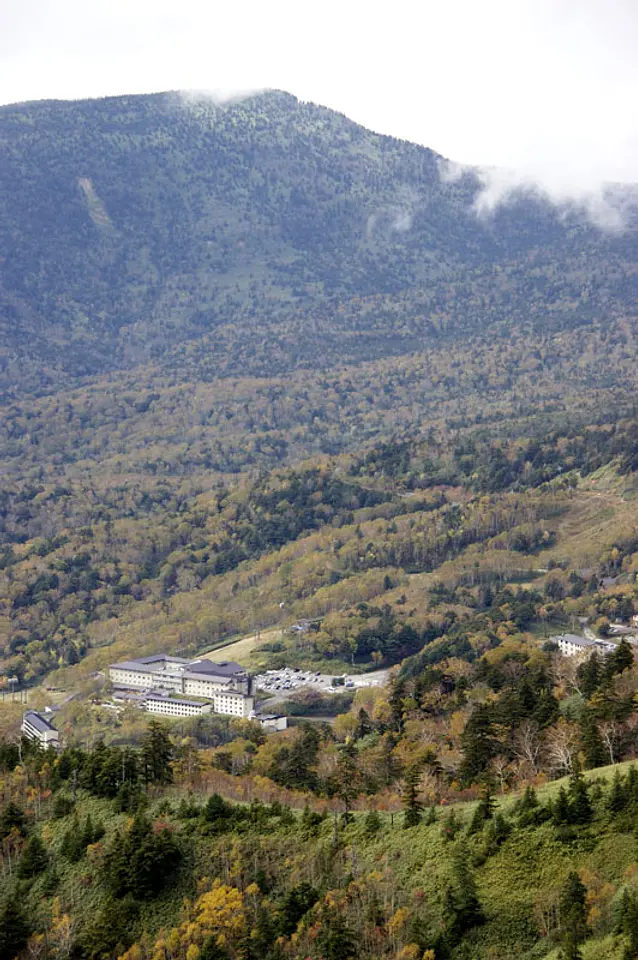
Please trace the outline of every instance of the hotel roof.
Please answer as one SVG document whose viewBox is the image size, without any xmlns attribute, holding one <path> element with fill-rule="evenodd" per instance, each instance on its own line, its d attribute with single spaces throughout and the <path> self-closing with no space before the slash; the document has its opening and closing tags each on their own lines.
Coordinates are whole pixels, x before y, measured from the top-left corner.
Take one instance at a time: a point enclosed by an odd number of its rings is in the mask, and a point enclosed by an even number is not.
<svg viewBox="0 0 638 960">
<path fill-rule="evenodd" d="M 156 702 L 169 703 L 180 705 L 198 707 L 211 706 L 210 702 L 187 700 L 164 696 L 157 694 L 150 694 L 144 699 L 147 701 L 151 700 Z"/>
<path fill-rule="evenodd" d="M 230 661 L 217 662 L 202 658 L 191 661 L 182 658 L 170 657 L 161 654 L 153 656 L 139 658 L 110 665 L 112 669 L 117 669 L 152 673 L 167 672 L 165 668 L 173 666 L 179 672 L 183 672 L 186 677 L 196 679 L 204 675 L 211 677 L 220 677 L 228 680 L 239 674 L 245 675 L 246 671 L 238 663 Z"/>
<path fill-rule="evenodd" d="M 37 730 L 42 733 L 51 732 L 58 732 L 55 727 L 46 720 L 42 715 L 35 711 L 26 711 L 23 716 L 23 722 L 28 722 Z"/>
</svg>

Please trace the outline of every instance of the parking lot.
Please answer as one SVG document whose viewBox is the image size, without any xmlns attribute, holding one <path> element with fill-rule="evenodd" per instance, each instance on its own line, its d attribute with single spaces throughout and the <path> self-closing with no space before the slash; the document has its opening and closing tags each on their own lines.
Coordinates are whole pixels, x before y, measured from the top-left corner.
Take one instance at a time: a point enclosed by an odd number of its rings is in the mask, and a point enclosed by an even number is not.
<svg viewBox="0 0 638 960">
<path fill-rule="evenodd" d="M 303 689 L 312 690 L 325 694 L 330 694 L 353 688 L 378 685 L 386 682 L 389 671 L 382 670 L 367 674 L 351 675 L 332 675 L 295 668 L 286 667 L 279 670 L 270 670 L 254 677 L 255 689 L 266 693 L 275 698 L 283 699 Z M 336 679 L 337 685 L 333 684 Z"/>
</svg>

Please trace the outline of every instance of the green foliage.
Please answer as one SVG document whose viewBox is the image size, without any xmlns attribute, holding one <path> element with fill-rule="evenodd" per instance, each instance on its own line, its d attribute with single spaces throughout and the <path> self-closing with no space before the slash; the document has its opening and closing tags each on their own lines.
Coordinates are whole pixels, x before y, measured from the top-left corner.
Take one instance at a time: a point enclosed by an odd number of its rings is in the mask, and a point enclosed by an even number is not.
<svg viewBox="0 0 638 960">
<path fill-rule="evenodd" d="M 172 775 L 171 762 L 173 755 L 173 745 L 167 730 L 159 721 L 151 720 L 148 726 L 148 730 L 142 741 L 140 761 L 144 779 L 146 783 L 165 784 L 172 782 Z"/>
<path fill-rule="evenodd" d="M 25 915 L 23 907 L 17 895 L 13 894 L 7 897 L 0 908 L 0 956 L 7 958 L 13 958 L 23 949 L 31 932 L 30 926 Z"/>
<path fill-rule="evenodd" d="M 34 878 L 46 869 L 48 862 L 47 851 L 38 834 L 32 834 L 27 841 L 20 863 L 19 870 L 19 876 L 23 878 Z"/>
<path fill-rule="evenodd" d="M 180 848 L 170 828 L 159 824 L 157 829 L 145 818 L 138 814 L 128 830 L 116 834 L 111 841 L 105 856 L 103 870 L 104 881 L 113 896 L 119 899 L 130 895 L 136 899 L 144 899 L 156 896 L 173 874 L 181 859 Z"/>
</svg>

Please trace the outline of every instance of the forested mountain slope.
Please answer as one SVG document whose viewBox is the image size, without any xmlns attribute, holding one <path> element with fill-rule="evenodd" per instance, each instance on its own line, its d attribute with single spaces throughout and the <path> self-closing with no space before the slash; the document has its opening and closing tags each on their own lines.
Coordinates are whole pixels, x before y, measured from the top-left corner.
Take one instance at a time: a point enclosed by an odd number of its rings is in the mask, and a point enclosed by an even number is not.
<svg viewBox="0 0 638 960">
<path fill-rule="evenodd" d="M 565 213 L 527 195 L 483 220 L 472 209 L 480 184 L 471 172 L 450 180 L 433 151 L 372 133 L 333 112 L 275 91 L 226 105 L 169 94 L 73 102 L 42 102 L 0 108 L 0 341 L 3 387 L 51 391 L 66 380 L 168 356 L 169 369 L 188 370 L 188 341 L 208 373 L 250 371 L 262 375 L 310 364 L 367 359 L 409 352 L 441 330 L 441 315 L 454 330 L 517 314 L 522 299 L 581 299 L 574 274 L 593 267 L 582 317 L 601 318 L 600 289 L 625 306 L 635 292 L 633 230 L 618 236 L 602 234 L 576 212 Z M 513 281 L 493 281 L 493 266 L 516 263 Z M 530 267 L 538 257 L 540 280 Z"/>
<path fill-rule="evenodd" d="M 473 210 L 480 183 L 471 172 L 452 180 L 431 150 L 371 133 L 330 111 L 275 92 L 224 105 L 170 94 L 68 103 L 46 102 L 0 108 L 0 307 L 2 366 L 0 533 L 0 638 L 4 671 L 32 685 L 53 669 L 103 664 L 114 652 L 150 636 L 170 648 L 199 649 L 254 624 L 257 607 L 264 624 L 277 622 L 283 600 L 287 616 L 341 611 L 388 592 L 383 584 L 432 572 L 476 544 L 552 518 L 554 488 L 535 494 L 540 483 L 570 475 L 576 490 L 597 467 L 629 475 L 635 467 L 635 391 L 638 349 L 634 301 L 638 279 L 631 215 L 622 234 L 601 233 L 581 216 L 524 195 L 485 220 Z M 351 474 L 352 458 L 363 463 L 390 439 L 415 476 L 401 468 L 374 480 Z M 512 481 L 507 463 L 520 457 L 519 444 L 548 440 Z M 462 504 L 474 530 L 469 540 L 448 525 Z M 321 654 L 346 659 L 347 649 L 333 637 Z M 510 483 L 524 496 L 522 506 L 506 500 Z M 417 630 L 430 587 L 421 582 Z M 495 462 L 499 479 L 485 477 L 486 456 Z M 484 493 L 504 500 L 480 510 Z M 354 560 L 364 528 L 366 550 Z"/>
</svg>

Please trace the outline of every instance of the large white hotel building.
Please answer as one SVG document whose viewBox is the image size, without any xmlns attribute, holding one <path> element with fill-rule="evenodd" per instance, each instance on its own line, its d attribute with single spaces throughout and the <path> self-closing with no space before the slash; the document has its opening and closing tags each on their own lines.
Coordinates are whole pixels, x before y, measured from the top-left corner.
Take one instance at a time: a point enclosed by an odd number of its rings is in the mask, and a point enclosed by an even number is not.
<svg viewBox="0 0 638 960">
<path fill-rule="evenodd" d="M 215 662 L 206 659 L 188 660 L 161 654 L 110 665 L 109 676 L 114 687 L 145 692 L 160 692 L 199 697 L 211 701 L 215 713 L 239 717 L 249 717 L 254 709 L 251 679 L 248 673 L 236 662 Z M 152 712 L 165 712 L 155 708 Z"/>
</svg>

